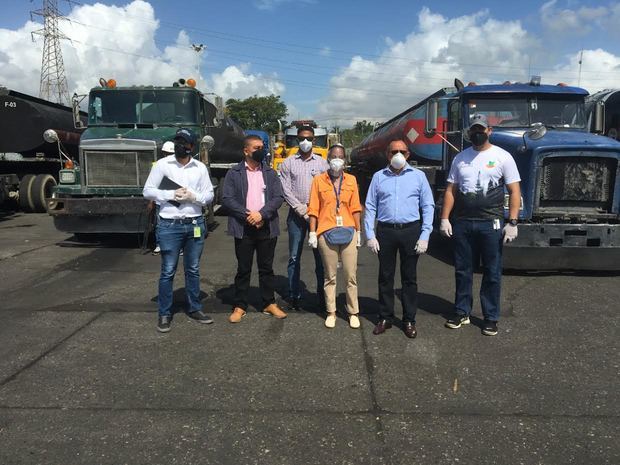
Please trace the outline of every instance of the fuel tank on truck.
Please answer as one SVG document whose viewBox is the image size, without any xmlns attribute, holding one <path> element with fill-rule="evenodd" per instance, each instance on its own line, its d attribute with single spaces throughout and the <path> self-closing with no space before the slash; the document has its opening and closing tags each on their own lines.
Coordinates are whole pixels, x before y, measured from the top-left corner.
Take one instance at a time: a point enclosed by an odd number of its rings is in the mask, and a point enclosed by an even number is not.
<svg viewBox="0 0 620 465">
<path fill-rule="evenodd" d="M 429 137 L 425 134 L 426 104 L 427 99 L 442 97 L 447 92 L 444 88 L 434 94 L 381 125 L 372 133 L 362 141 L 360 145 L 353 150 L 351 156 L 351 164 L 371 174 L 386 166 L 386 151 L 390 142 L 394 140 L 402 140 L 407 144 L 410 152 L 410 159 L 421 165 L 442 165 L 442 139 L 437 135 Z M 445 104 L 439 117 L 439 123 L 443 124 L 446 118 Z"/>
<path fill-rule="evenodd" d="M 77 158 L 81 130 L 74 128 L 72 108 L 5 88 L 0 88 L 0 153 L 7 153 L 12 152 L 19 153 L 26 157 L 33 157 L 38 153 L 43 153 L 49 158 L 58 156 L 57 145 L 46 143 L 43 138 L 44 131 L 48 129 L 54 129 L 58 135 L 61 143 L 70 155 Z M 87 114 L 81 111 L 82 121 L 86 123 Z"/>
</svg>

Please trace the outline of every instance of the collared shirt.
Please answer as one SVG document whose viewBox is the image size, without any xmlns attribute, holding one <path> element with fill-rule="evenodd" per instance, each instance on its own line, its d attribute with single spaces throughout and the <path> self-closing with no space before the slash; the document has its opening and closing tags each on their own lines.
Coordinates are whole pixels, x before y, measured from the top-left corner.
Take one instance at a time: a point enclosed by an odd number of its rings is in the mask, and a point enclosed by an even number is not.
<svg viewBox="0 0 620 465">
<path fill-rule="evenodd" d="M 251 169 L 247 163 L 245 163 L 247 180 L 248 182 L 248 188 L 246 200 L 246 209 L 252 212 L 261 210 L 265 204 L 265 188 L 266 188 L 263 176 L 263 171 L 261 165 L 258 165 L 255 169 Z"/>
<path fill-rule="evenodd" d="M 320 175 L 315 177 L 312 183 L 308 214 L 317 218 L 317 228 L 316 232 L 318 236 L 324 232 L 337 226 L 336 216 L 341 216 L 343 221 L 342 227 L 356 227 L 353 215 L 362 211 L 357 183 L 355 177 L 344 172 L 342 184 L 339 190 L 339 202 L 337 201 L 336 190 L 329 174 L 326 172 Z M 340 206 L 338 210 L 338 202 Z"/>
<path fill-rule="evenodd" d="M 143 194 L 146 199 L 157 201 L 160 205 L 160 217 L 170 219 L 177 219 L 202 216 L 202 207 L 212 202 L 214 195 L 213 188 L 207 168 L 203 163 L 193 158 L 185 165 L 178 162 L 173 154 L 158 160 L 153 166 L 143 189 Z M 192 192 L 197 199 L 193 202 L 181 202 L 178 207 L 168 202 L 174 199 L 175 191 L 158 189 L 164 177 L 168 177 L 172 181 Z"/>
<path fill-rule="evenodd" d="M 295 153 L 297 154 L 287 157 L 280 166 L 280 178 L 286 202 L 293 208 L 297 208 L 302 205 L 308 205 L 313 178 L 329 169 L 329 165 L 327 161 L 319 155 L 312 153 L 308 159 L 304 160 L 300 153 Z"/>
<path fill-rule="evenodd" d="M 369 188 L 365 204 L 365 212 L 364 225 L 367 239 L 375 239 L 375 219 L 381 222 L 401 224 L 410 223 L 420 219 L 420 210 L 422 210 L 422 224 L 420 240 L 428 240 L 432 231 L 432 226 L 434 214 L 434 201 L 432 192 L 425 174 L 421 171 L 408 165 L 398 174 L 394 173 L 389 167 L 381 170 L 374 174 Z"/>
</svg>

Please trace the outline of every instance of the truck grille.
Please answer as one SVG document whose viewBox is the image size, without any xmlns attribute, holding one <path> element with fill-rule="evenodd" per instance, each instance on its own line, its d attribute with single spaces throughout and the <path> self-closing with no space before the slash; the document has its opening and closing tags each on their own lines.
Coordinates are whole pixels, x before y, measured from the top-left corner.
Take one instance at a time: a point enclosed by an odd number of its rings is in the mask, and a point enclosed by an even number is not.
<svg viewBox="0 0 620 465">
<path fill-rule="evenodd" d="M 153 163 L 156 159 L 154 151 L 84 151 L 84 155 L 86 175 L 86 184 L 90 186 L 119 186 L 140 187 L 144 186 Z"/>
<path fill-rule="evenodd" d="M 543 162 L 540 189 L 540 207 L 587 207 L 599 210 L 610 211 L 612 206 L 616 172 L 618 163 L 616 159 L 599 157 L 547 157 Z"/>
</svg>

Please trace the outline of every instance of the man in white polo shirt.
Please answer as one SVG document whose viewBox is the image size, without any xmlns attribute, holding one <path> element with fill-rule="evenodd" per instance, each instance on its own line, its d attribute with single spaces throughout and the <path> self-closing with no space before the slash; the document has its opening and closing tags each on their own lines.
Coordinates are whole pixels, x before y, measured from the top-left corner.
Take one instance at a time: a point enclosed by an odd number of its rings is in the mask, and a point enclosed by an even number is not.
<svg viewBox="0 0 620 465">
<path fill-rule="evenodd" d="M 201 162 L 193 157 L 196 144 L 194 135 L 189 129 L 178 129 L 174 139 L 175 153 L 157 161 L 150 173 L 143 190 L 144 197 L 160 204 L 157 232 L 162 260 L 158 299 L 159 312 L 157 328 L 159 332 L 168 332 L 172 321 L 173 281 L 176 272 L 180 251 L 184 250 L 185 287 L 189 308 L 186 313 L 194 321 L 201 323 L 213 323 L 212 319 L 202 311 L 202 305 L 200 299 L 200 287 L 199 264 L 207 231 L 202 209 L 213 201 L 214 194 L 207 167 Z"/>
<path fill-rule="evenodd" d="M 484 320 L 481 333 L 492 337 L 498 333 L 497 323 L 500 314 L 502 263 L 502 242 L 509 242 L 517 238 L 517 227 L 520 204 L 520 177 L 514 160 L 508 152 L 488 142 L 492 131 L 485 114 L 471 114 L 468 136 L 472 146 L 459 153 L 454 159 L 448 176 L 441 217 L 440 231 L 443 236 L 453 237 L 456 289 L 454 315 L 447 320 L 446 327 L 456 329 L 468 324 L 473 302 L 473 271 L 480 255 L 483 275 L 480 291 L 480 299 Z M 504 188 L 509 192 L 509 219 L 504 225 Z M 451 213 L 454 225 L 450 222 Z"/>
</svg>

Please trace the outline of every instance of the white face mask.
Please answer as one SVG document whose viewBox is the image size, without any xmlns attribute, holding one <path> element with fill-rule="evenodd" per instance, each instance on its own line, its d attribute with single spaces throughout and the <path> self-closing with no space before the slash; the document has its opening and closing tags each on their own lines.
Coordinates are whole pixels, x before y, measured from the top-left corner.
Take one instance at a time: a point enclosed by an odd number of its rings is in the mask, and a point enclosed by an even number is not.
<svg viewBox="0 0 620 465">
<path fill-rule="evenodd" d="M 392 156 L 390 163 L 393 168 L 397 170 L 399 170 L 403 168 L 406 164 L 406 160 L 405 156 L 401 153 L 397 153 L 396 155 Z"/>
<path fill-rule="evenodd" d="M 330 169 L 333 175 L 334 174 L 338 174 L 343 170 L 345 163 L 343 159 L 338 158 L 334 158 L 329 161 Z"/>
<path fill-rule="evenodd" d="M 313 144 L 312 142 L 306 139 L 305 139 L 300 142 L 299 143 L 299 147 L 302 152 L 305 153 L 309 152 L 312 148 Z"/>
</svg>

